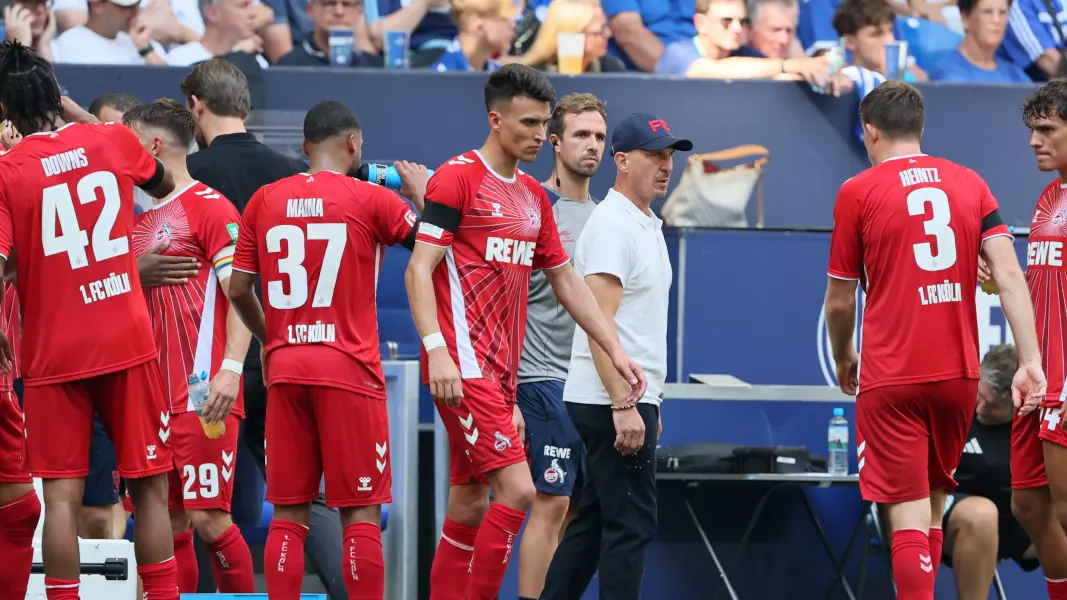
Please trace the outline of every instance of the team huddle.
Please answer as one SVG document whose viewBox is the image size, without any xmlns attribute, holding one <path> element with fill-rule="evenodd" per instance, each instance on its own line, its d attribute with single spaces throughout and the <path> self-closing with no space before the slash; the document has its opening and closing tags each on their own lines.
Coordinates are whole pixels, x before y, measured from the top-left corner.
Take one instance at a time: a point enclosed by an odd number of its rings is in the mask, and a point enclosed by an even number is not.
<svg viewBox="0 0 1067 600">
<path fill-rule="evenodd" d="M 385 246 L 413 248 L 407 279 L 413 314 L 424 345 L 423 374 L 450 433 L 453 491 L 488 507 L 477 519 L 449 513 L 465 544 L 447 527 L 434 564 L 433 598 L 494 599 L 534 493 L 515 398 L 531 270 L 546 270 L 562 301 L 630 387 L 633 406 L 645 391 L 644 373 L 626 354 L 563 248 L 548 197 L 540 185 L 516 165 L 535 158 L 555 96 L 546 78 L 525 67 L 509 67 L 490 77 L 485 90 L 492 131 L 483 148 L 450 159 L 431 179 L 421 219 L 394 193 L 346 175 L 359 164 L 362 139 L 356 115 L 341 102 L 322 102 L 308 111 L 304 125 L 308 171 L 260 188 L 241 215 L 225 196 L 189 176 L 184 157 L 195 136 L 195 121 L 183 105 L 162 99 L 127 110 L 121 123 L 101 123 L 61 94 L 48 63 L 17 43 L 0 50 L 0 109 L 24 138 L 0 160 L 0 267 L 6 274 L 0 357 L 0 554 L 8 565 L 0 573 L 0 597 L 24 596 L 33 556 L 32 539 L 41 509 L 30 476 L 44 479 L 45 521 L 44 545 L 45 586 L 49 600 L 78 599 L 80 565 L 76 525 L 94 413 L 111 439 L 137 522 L 134 547 L 145 600 L 177 600 L 179 592 L 196 592 L 195 559 L 187 542 L 194 528 L 211 548 L 215 583 L 222 593 L 255 592 L 250 551 L 229 515 L 242 400 L 240 375 L 252 336 L 260 342 L 267 402 L 267 500 L 276 506 L 263 557 L 271 600 L 296 600 L 301 592 L 311 504 L 324 478 L 327 505 L 339 509 L 344 528 L 343 574 L 350 598 L 384 598 L 385 570 L 380 531 L 381 505 L 391 501 L 389 430 L 375 306 L 376 286 Z M 179 285 L 141 288 L 137 256 L 162 249 L 211 266 Z M 150 210 L 134 216 L 134 187 L 158 199 Z M 18 376 L 26 387 L 21 409 L 11 387 Z"/>
<path fill-rule="evenodd" d="M 994 197 L 983 180 L 971 170 L 920 152 L 925 107 L 916 89 L 898 82 L 883 83 L 862 100 L 860 110 L 867 150 L 873 166 L 842 185 L 835 206 L 825 311 L 841 389 L 857 397 L 857 450 L 860 486 L 864 498 L 878 503 L 892 533 L 892 566 L 899 599 L 933 600 L 935 579 L 945 542 L 942 525 L 946 496 L 958 487 L 954 478 L 974 414 L 979 375 L 975 283 L 995 283 L 1018 350 L 1018 368 L 1011 386 L 1016 410 L 1011 443 L 1012 512 L 1033 542 L 1052 600 L 1067 600 L 1067 436 L 1063 429 L 1067 303 L 1062 253 L 1067 227 L 1067 79 L 1050 82 L 1026 101 L 1023 114 L 1040 170 L 1060 172 L 1040 197 L 1032 219 L 1025 277 Z M 857 284 L 865 289 L 862 367 L 853 344 Z"/>
</svg>

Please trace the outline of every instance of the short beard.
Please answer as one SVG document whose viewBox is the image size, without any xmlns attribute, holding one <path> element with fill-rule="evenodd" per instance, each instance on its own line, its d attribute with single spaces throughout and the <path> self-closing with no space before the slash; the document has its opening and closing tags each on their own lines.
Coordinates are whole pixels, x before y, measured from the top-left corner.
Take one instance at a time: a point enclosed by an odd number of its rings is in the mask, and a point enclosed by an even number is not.
<svg viewBox="0 0 1067 600">
<path fill-rule="evenodd" d="M 562 159 L 561 164 L 562 168 L 575 175 L 580 177 L 591 178 L 594 176 L 599 167 L 599 161 L 592 165 L 586 166 L 581 164 L 581 159 L 576 164 L 572 165 L 566 159 Z"/>
</svg>

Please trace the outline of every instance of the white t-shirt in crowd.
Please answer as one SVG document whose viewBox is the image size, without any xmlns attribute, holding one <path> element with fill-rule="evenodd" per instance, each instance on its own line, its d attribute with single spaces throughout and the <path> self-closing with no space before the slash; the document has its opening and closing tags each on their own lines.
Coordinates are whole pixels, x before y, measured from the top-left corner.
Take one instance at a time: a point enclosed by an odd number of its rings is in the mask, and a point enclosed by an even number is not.
<svg viewBox="0 0 1067 600">
<path fill-rule="evenodd" d="M 612 188 L 605 198 L 592 212 L 578 240 L 574 265 L 580 275 L 607 274 L 616 276 L 622 282 L 623 294 L 614 322 L 622 347 L 629 357 L 643 368 L 649 383 L 641 402 L 659 405 L 667 370 L 667 328 L 670 286 L 672 282 L 672 269 L 662 231 L 663 222 L 657 216 L 644 214 L 634 203 Z M 609 405 L 611 401 L 594 365 L 587 334 L 580 328 L 575 329 L 570 367 L 564 390 L 564 402 Z"/>
<path fill-rule="evenodd" d="M 52 48 L 56 63 L 111 65 L 141 65 L 146 64 L 144 57 L 140 56 L 138 48 L 127 32 L 120 32 L 113 40 L 103 37 L 84 26 L 80 26 L 69 30 L 60 35 L 53 41 Z M 161 46 L 153 41 L 151 43 L 157 55 L 166 60 L 166 54 Z"/>
<path fill-rule="evenodd" d="M 203 35 L 205 27 L 198 0 L 170 0 L 171 7 L 180 22 L 194 31 L 199 35 Z M 55 13 L 61 10 L 72 9 L 88 12 L 88 0 L 53 0 L 52 9 Z M 150 0 L 141 0 L 141 8 L 145 7 Z"/>
<path fill-rule="evenodd" d="M 167 61 L 169 65 L 176 66 L 188 66 L 209 60 L 214 57 L 203 45 L 200 41 L 185 44 L 171 49 L 167 55 Z M 261 68 L 265 69 L 269 67 L 269 63 L 264 59 L 262 55 L 257 55 L 256 58 Z"/>
</svg>

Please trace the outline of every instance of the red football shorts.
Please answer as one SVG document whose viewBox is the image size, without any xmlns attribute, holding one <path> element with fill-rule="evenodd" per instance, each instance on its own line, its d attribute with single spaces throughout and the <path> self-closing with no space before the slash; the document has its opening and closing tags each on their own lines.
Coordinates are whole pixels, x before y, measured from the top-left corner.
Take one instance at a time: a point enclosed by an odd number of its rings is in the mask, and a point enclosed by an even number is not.
<svg viewBox="0 0 1067 600">
<path fill-rule="evenodd" d="M 1016 415 L 1012 428 L 1011 463 L 1012 489 L 1027 489 L 1048 485 L 1043 452 L 1043 440 L 1062 446 L 1067 446 L 1067 435 L 1064 431 L 1063 417 L 1059 413 L 1060 404 L 1052 406 L 1044 406 L 1025 416 Z"/>
<path fill-rule="evenodd" d="M 459 406 L 451 407 L 439 402 L 434 403 L 449 435 L 450 467 L 450 485 L 460 485 L 473 482 L 488 484 L 487 474 L 501 468 L 526 461 L 523 441 L 519 439 L 513 422 L 514 400 L 507 401 L 495 384 L 479 379 L 467 379 L 462 381 L 463 397 Z"/>
<path fill-rule="evenodd" d="M 928 498 L 932 490 L 954 491 L 958 484 L 954 478 L 973 418 L 977 395 L 977 379 L 953 379 L 938 382 L 882 386 L 869 392 L 861 392 L 856 401 L 857 456 L 861 494 L 865 500 L 881 503 L 900 503 Z"/>
<path fill-rule="evenodd" d="M 225 421 L 225 433 L 217 439 L 208 438 L 205 434 L 199 418 L 194 411 L 170 416 L 170 444 L 175 470 L 169 474 L 169 509 L 174 510 L 188 509 L 203 510 L 217 509 L 230 512 L 238 441 L 239 419 L 231 414 Z"/>
<path fill-rule="evenodd" d="M 95 410 L 115 448 L 117 465 L 120 475 L 127 479 L 136 479 L 167 472 L 173 469 L 171 452 L 167 444 L 169 437 L 169 409 L 157 361 L 153 359 L 126 369 L 86 379 L 37 386 L 29 385 L 25 388 L 24 409 L 26 420 L 28 466 L 33 475 L 46 479 L 82 478 L 88 474 L 89 445 Z"/>
<path fill-rule="evenodd" d="M 391 502 L 391 466 L 389 462 L 389 431 L 387 401 L 338 388 L 280 383 L 269 385 L 265 432 L 267 483 L 267 501 L 274 505 L 288 506 L 308 503 L 318 497 L 321 481 L 325 476 L 326 504 L 335 508 L 382 505 Z"/>
<path fill-rule="evenodd" d="M 2 390 L 0 394 L 0 483 L 27 483 L 32 482 L 32 478 L 26 467 L 26 454 L 25 447 L 26 443 L 23 422 L 23 413 L 19 407 L 17 398 L 12 390 Z"/>
</svg>

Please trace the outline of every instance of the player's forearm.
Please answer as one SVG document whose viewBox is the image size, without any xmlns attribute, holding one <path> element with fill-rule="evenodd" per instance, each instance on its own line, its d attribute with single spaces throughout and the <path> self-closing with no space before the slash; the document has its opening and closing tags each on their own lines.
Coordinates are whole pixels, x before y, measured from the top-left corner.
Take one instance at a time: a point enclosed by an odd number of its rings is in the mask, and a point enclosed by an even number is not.
<svg viewBox="0 0 1067 600">
<path fill-rule="evenodd" d="M 239 314 L 231 303 L 226 319 L 226 345 L 224 351 L 224 358 L 239 362 L 243 362 L 247 354 L 251 340 L 252 334 L 244 325 Z M 220 285 L 228 298 L 230 295 L 230 277 L 220 280 Z"/>
<path fill-rule="evenodd" d="M 1030 295 L 1023 273 L 1017 264 L 1014 269 L 1008 268 L 998 272 L 994 269 L 994 276 L 1000 291 L 1001 306 L 1010 326 L 1018 352 L 1020 363 L 1031 362 L 1040 363 L 1040 351 L 1036 334 L 1036 327 Z"/>
<path fill-rule="evenodd" d="M 835 359 L 848 356 L 853 350 L 853 337 L 855 324 L 856 308 L 854 295 L 847 298 L 833 301 L 829 296 L 826 300 L 825 319 L 833 355 Z"/>
<path fill-rule="evenodd" d="M 224 358 L 234 360 L 242 363 L 247 355 L 251 340 L 252 335 L 248 328 L 246 327 L 235 309 L 231 306 L 227 312 L 226 327 L 226 344 L 224 352 Z"/>
<path fill-rule="evenodd" d="M 266 333 L 265 318 L 262 306 L 255 294 L 254 283 L 258 275 L 234 269 L 232 275 L 227 280 L 229 284 L 223 288 L 230 301 L 232 309 L 244 324 L 247 329 L 261 344 L 265 343 Z"/>
<path fill-rule="evenodd" d="M 545 271 L 556 297 L 576 322 L 608 357 L 619 346 L 618 338 L 610 319 L 606 319 L 592 291 L 575 269 L 568 264 L 558 268 Z"/>
<path fill-rule="evenodd" d="M 442 331 L 437 317 L 437 305 L 432 280 L 432 269 L 416 262 L 413 254 L 413 260 L 409 262 L 405 275 L 405 283 L 411 312 L 417 329 L 421 338 Z"/>
</svg>

